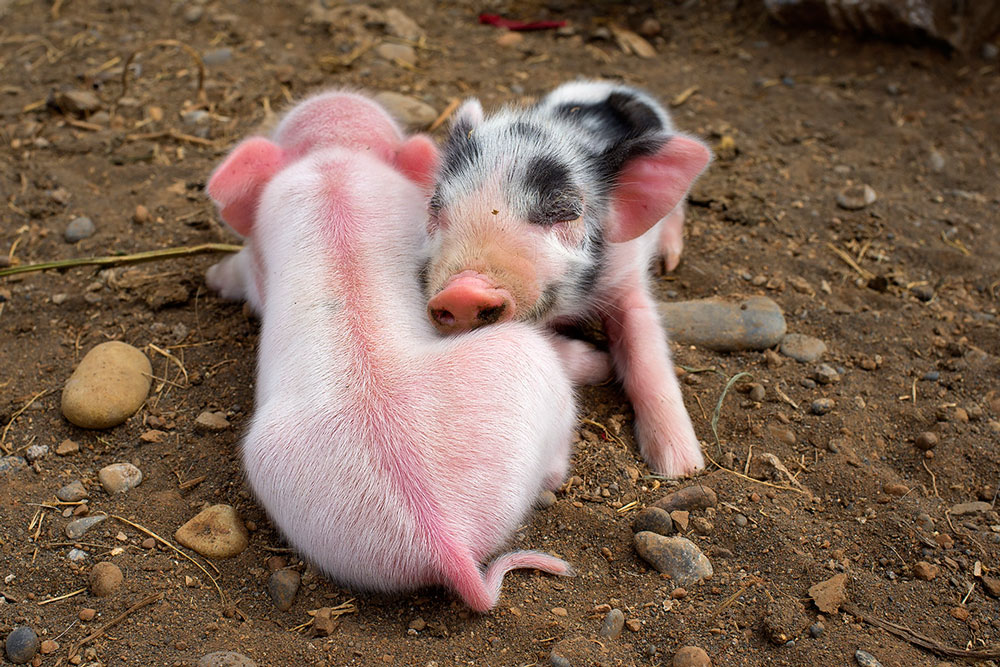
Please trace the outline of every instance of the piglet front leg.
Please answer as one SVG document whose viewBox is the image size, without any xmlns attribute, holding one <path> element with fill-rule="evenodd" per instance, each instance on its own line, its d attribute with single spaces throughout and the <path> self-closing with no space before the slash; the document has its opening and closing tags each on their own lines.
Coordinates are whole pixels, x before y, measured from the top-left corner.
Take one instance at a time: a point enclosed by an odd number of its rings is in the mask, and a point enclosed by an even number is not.
<svg viewBox="0 0 1000 667">
<path fill-rule="evenodd" d="M 655 472 L 671 477 L 687 476 L 705 466 L 700 445 L 685 407 L 672 362 L 666 335 L 660 322 L 655 305 L 641 277 L 636 275 L 621 285 L 615 304 L 604 316 L 605 327 L 611 342 L 611 354 L 616 369 L 635 411 L 636 439 L 643 457 Z"/>
<path fill-rule="evenodd" d="M 252 241 L 247 241 L 244 249 L 232 256 L 227 257 L 209 268 L 206 274 L 206 283 L 210 289 L 219 294 L 223 299 L 231 301 L 247 301 L 256 314 L 261 312 L 261 301 L 253 268 L 253 251 L 250 245 Z"/>
<path fill-rule="evenodd" d="M 673 271 L 678 266 L 683 248 L 683 226 L 685 218 L 684 204 L 680 204 L 659 222 L 659 231 L 658 248 L 664 273 Z"/>
</svg>

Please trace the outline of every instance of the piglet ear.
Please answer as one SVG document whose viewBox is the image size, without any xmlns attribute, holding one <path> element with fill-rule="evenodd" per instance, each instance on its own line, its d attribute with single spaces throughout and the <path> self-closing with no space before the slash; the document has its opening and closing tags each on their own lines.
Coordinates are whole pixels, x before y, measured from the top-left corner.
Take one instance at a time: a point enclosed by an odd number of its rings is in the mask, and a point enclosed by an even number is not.
<svg viewBox="0 0 1000 667">
<path fill-rule="evenodd" d="M 453 132 L 460 128 L 466 132 L 482 123 L 484 116 L 483 108 L 479 100 L 475 98 L 470 98 L 463 103 L 456 112 L 451 123 L 451 128 Z"/>
<path fill-rule="evenodd" d="M 426 190 L 432 190 L 439 162 L 439 152 L 435 143 L 425 135 L 418 134 L 411 137 L 402 144 L 397 151 L 395 159 L 395 165 L 406 177 Z"/>
<path fill-rule="evenodd" d="M 613 243 L 627 242 L 643 234 L 669 213 L 683 200 L 694 181 L 711 160 L 711 153 L 703 143 L 691 137 L 678 134 L 672 136 L 656 153 L 630 159 L 620 172 L 612 197 L 612 212 L 610 225 L 606 232 L 606 239 Z"/>
<path fill-rule="evenodd" d="M 281 168 L 283 163 L 283 151 L 276 145 L 263 137 L 253 137 L 239 144 L 213 173 L 206 188 L 209 195 L 216 204 L 224 221 L 240 235 L 248 236 L 252 228 L 258 202 L 264 186 Z"/>
</svg>

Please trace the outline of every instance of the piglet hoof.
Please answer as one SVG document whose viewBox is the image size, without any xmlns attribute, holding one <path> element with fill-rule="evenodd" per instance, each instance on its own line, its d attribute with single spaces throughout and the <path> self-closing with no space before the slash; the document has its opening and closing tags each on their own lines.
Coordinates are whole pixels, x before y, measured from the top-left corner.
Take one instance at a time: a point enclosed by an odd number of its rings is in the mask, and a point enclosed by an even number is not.
<svg viewBox="0 0 1000 667">
<path fill-rule="evenodd" d="M 651 469 L 658 475 L 670 478 L 678 478 L 690 476 L 703 469 L 705 465 L 700 443 L 694 438 L 680 442 L 676 441 L 672 442 L 668 441 L 660 445 L 653 456 L 650 449 L 642 445 L 646 441 L 641 431 L 637 429 L 637 439 Z"/>
<path fill-rule="evenodd" d="M 207 286 L 225 300 L 234 301 L 243 300 L 246 296 L 241 268 L 237 261 L 237 257 L 233 256 L 225 259 L 212 266 L 207 270 L 205 278 Z"/>
</svg>

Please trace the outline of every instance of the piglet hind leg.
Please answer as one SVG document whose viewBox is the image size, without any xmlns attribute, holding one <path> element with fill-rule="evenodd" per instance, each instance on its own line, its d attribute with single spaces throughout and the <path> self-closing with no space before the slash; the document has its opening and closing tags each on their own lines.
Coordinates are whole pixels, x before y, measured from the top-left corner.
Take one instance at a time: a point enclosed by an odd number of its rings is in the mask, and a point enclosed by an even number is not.
<svg viewBox="0 0 1000 667">
<path fill-rule="evenodd" d="M 611 352 L 616 369 L 634 409 L 636 439 L 643 457 L 655 472 L 671 477 L 687 476 L 704 467 L 703 455 L 684 403 L 671 358 L 667 338 L 659 319 L 655 305 L 640 279 L 624 287 L 617 302 L 605 316 L 605 326 L 611 341 Z"/>
<path fill-rule="evenodd" d="M 597 349 L 585 342 L 560 335 L 554 335 L 553 344 L 559 357 L 563 367 L 571 381 L 578 385 L 597 385 L 603 383 L 611 377 L 612 365 L 608 354 Z"/>
</svg>

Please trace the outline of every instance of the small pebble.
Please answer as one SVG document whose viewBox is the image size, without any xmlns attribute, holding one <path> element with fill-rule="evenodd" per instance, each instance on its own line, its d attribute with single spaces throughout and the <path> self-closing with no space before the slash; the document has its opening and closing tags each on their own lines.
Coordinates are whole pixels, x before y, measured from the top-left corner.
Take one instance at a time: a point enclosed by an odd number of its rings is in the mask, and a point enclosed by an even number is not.
<svg viewBox="0 0 1000 667">
<path fill-rule="evenodd" d="M 102 104 L 100 99 L 94 91 L 90 90 L 71 90 L 61 92 L 56 94 L 53 99 L 55 106 L 65 112 L 81 115 L 85 115 L 94 112 L 101 108 Z"/>
<path fill-rule="evenodd" d="M 203 56 L 203 60 L 204 64 L 210 67 L 221 65 L 231 60 L 233 53 L 232 49 L 228 47 L 223 47 L 209 51 L 207 51 Z"/>
<path fill-rule="evenodd" d="M 708 559 L 694 543 L 684 537 L 667 537 L 646 531 L 635 533 L 634 542 L 637 552 L 660 572 L 670 575 L 676 584 L 686 588 L 712 575 L 712 565 Z"/>
<path fill-rule="evenodd" d="M 5 650 L 8 660 L 14 664 L 24 664 L 32 660 L 39 648 L 39 640 L 36 633 L 32 628 L 25 626 L 21 626 L 14 629 L 7 637 L 5 644 Z"/>
<path fill-rule="evenodd" d="M 95 563 L 91 571 L 89 579 L 90 589 L 93 594 L 98 597 L 105 597 L 111 595 L 116 592 L 123 582 L 123 575 L 121 569 L 113 563 L 106 561 Z"/>
<path fill-rule="evenodd" d="M 984 513 L 993 510 L 993 505 L 989 502 L 977 501 L 962 503 L 953 505 L 948 512 L 953 516 L 961 516 Z"/>
<path fill-rule="evenodd" d="M 812 401 L 810 408 L 812 413 L 816 415 L 824 415 L 832 411 L 835 405 L 833 399 L 827 398 L 820 398 Z"/>
<path fill-rule="evenodd" d="M 633 525 L 633 532 L 648 531 L 662 535 L 672 535 L 675 531 L 675 526 L 670 514 L 665 510 L 659 507 L 652 506 L 641 510 L 636 516 Z"/>
<path fill-rule="evenodd" d="M 64 439 L 56 448 L 55 453 L 59 456 L 67 456 L 79 452 L 80 448 L 78 443 L 69 439 Z"/>
<path fill-rule="evenodd" d="M 183 17 L 186 22 L 194 24 L 200 21 L 204 13 L 204 8 L 199 5 L 194 5 L 184 10 Z"/>
<path fill-rule="evenodd" d="M 933 580 L 938 575 L 939 569 L 936 565 L 931 564 L 925 561 L 918 561 L 913 567 L 914 575 L 918 578 L 927 581 Z"/>
<path fill-rule="evenodd" d="M 826 346 L 824 342 L 814 337 L 802 334 L 795 333 L 785 334 L 782 340 L 780 349 L 781 353 L 798 361 L 806 363 L 811 363 L 816 361 L 821 358 L 826 351 Z"/>
<path fill-rule="evenodd" d="M 832 367 L 826 364 L 821 364 L 814 372 L 812 376 L 816 382 L 822 385 L 827 385 L 835 383 L 839 381 L 840 377 L 837 371 Z"/>
<path fill-rule="evenodd" d="M 699 647 L 693 646 L 685 646 L 680 648 L 674 656 L 673 661 L 673 667 L 712 667 L 712 661 L 705 651 Z"/>
<path fill-rule="evenodd" d="M 883 486 L 883 491 L 888 495 L 896 497 L 901 497 L 907 495 L 910 490 L 906 485 L 899 483 L 888 483 Z"/>
<path fill-rule="evenodd" d="M 750 399 L 756 402 L 760 402 L 764 401 L 766 394 L 765 388 L 760 383 L 751 383 L 748 395 Z"/>
<path fill-rule="evenodd" d="M 282 611 L 288 611 L 293 605 L 295 596 L 300 585 L 301 580 L 301 576 L 297 571 L 285 569 L 277 571 L 271 574 L 267 587 L 268 593 L 276 608 Z"/>
<path fill-rule="evenodd" d="M 417 62 L 417 58 L 416 51 L 408 45 L 391 43 L 386 42 L 381 44 L 375 49 L 376 55 L 385 60 L 391 62 L 401 62 L 407 65 L 414 66 Z M 516 33 L 508 32 L 507 34 L 518 34 Z"/>
<path fill-rule="evenodd" d="M 56 493 L 56 497 L 60 500 L 66 502 L 76 502 L 84 499 L 88 497 L 88 493 L 81 481 L 76 480 L 59 489 Z"/>
<path fill-rule="evenodd" d="M 226 418 L 224 412 L 214 412 L 206 411 L 199 414 L 195 421 L 195 428 L 200 431 L 209 432 L 217 432 L 229 429 L 230 423 Z"/>
<path fill-rule="evenodd" d="M 825 628 L 822 623 L 815 623 L 810 626 L 809 632 L 811 637 L 815 638 L 819 638 L 823 633 Z"/>
<path fill-rule="evenodd" d="M 211 119 L 209 112 L 201 109 L 195 109 L 182 114 L 182 121 L 187 125 L 192 126 L 207 124 Z"/>
<path fill-rule="evenodd" d="M 539 509 L 547 509 L 553 506 L 557 502 L 557 498 L 554 492 L 550 490 L 544 490 L 536 496 L 535 507 Z"/>
<path fill-rule="evenodd" d="M 23 457 L 17 456 L 8 456 L 0 458 L 0 473 L 3 473 L 17 469 L 27 467 L 27 461 Z"/>
<path fill-rule="evenodd" d="M 647 38 L 655 37 L 660 34 L 662 30 L 662 26 L 659 21 L 654 18 L 650 17 L 644 20 L 638 30 L 639 34 Z"/>
<path fill-rule="evenodd" d="M 33 463 L 45 457 L 49 452 L 49 445 L 32 445 L 25 450 L 25 457 L 29 463 Z"/>
<path fill-rule="evenodd" d="M 102 468 L 98 473 L 98 478 L 102 486 L 108 494 L 114 495 L 115 494 L 123 493 L 139 485 L 142 480 L 142 472 L 135 466 L 129 463 L 115 463 Z"/>
<path fill-rule="evenodd" d="M 96 228 L 92 220 L 86 217 L 77 217 L 68 224 L 65 230 L 64 235 L 65 240 L 69 243 L 75 243 L 79 241 L 90 237 L 95 233 Z"/>
<path fill-rule="evenodd" d="M 75 562 L 80 562 L 85 560 L 89 556 L 86 552 L 79 549 L 73 548 L 68 552 L 67 557 L 70 561 Z"/>
<path fill-rule="evenodd" d="M 927 163 L 929 170 L 934 173 L 942 173 L 945 169 L 946 164 L 944 156 L 938 151 L 932 148 L 928 154 Z"/>
<path fill-rule="evenodd" d="M 981 56 L 984 60 L 991 61 L 997 60 L 1000 55 L 1000 46 L 991 42 L 985 42 L 981 48 Z"/>
<path fill-rule="evenodd" d="M 201 657 L 196 664 L 196 667 L 256 667 L 256 663 L 248 657 L 240 653 L 229 651 L 217 651 Z"/>
<path fill-rule="evenodd" d="M 382 105 L 399 121 L 412 129 L 422 129 L 426 127 L 436 119 L 438 114 L 434 108 L 419 100 L 395 92 L 387 91 L 379 93 L 374 96 L 375 101 Z"/>
<path fill-rule="evenodd" d="M 748 520 L 746 516 L 740 513 L 735 515 L 733 520 L 734 524 L 738 527 L 746 527 L 748 524 Z"/>
<path fill-rule="evenodd" d="M 882 667 L 881 663 L 872 655 L 865 651 L 858 649 L 855 654 L 855 659 L 860 667 Z"/>
<path fill-rule="evenodd" d="M 716 506 L 718 500 L 717 495 L 713 489 L 702 484 L 695 484 L 680 489 L 661 498 L 654 503 L 652 507 L 657 507 L 669 512 L 677 510 L 694 511 Z"/>
<path fill-rule="evenodd" d="M 73 520 L 66 525 L 64 530 L 67 537 L 71 540 L 76 540 L 83 536 L 89 529 L 107 519 L 107 515 L 94 515 Z"/>
<path fill-rule="evenodd" d="M 175 536 L 178 542 L 204 556 L 212 558 L 230 558 L 242 552 L 248 545 L 248 531 L 232 506 L 220 504 L 207 508 L 188 521 L 176 531 Z"/>
<path fill-rule="evenodd" d="M 939 441 L 938 436 L 932 432 L 921 432 L 915 439 L 914 443 L 917 448 L 924 451 L 930 450 L 936 447 Z"/>
<path fill-rule="evenodd" d="M 48 639 L 41 642 L 39 653 L 46 655 L 53 653 L 58 650 L 60 645 L 55 640 Z"/>
<path fill-rule="evenodd" d="M 136 206 L 135 210 L 132 217 L 133 222 L 137 224 L 146 224 L 152 221 L 152 216 L 149 211 L 145 206 L 140 204 Z"/>
<path fill-rule="evenodd" d="M 877 199 L 877 195 L 875 191 L 870 185 L 859 185 L 849 186 L 838 193 L 836 197 L 836 202 L 839 207 L 848 210 L 857 210 L 862 209 L 874 203 Z"/>
<path fill-rule="evenodd" d="M 97 613 L 95 609 L 91 608 L 82 608 L 78 613 L 78 619 L 84 622 L 88 622 L 94 619 Z"/>
<path fill-rule="evenodd" d="M 917 285 L 912 287 L 910 291 L 917 299 L 923 302 L 930 302 L 934 297 L 934 289 L 928 285 Z"/>
<path fill-rule="evenodd" d="M 940 376 L 940 372 L 936 371 L 929 371 L 923 375 L 922 380 L 931 382 L 935 382 L 939 380 Z"/>
</svg>

